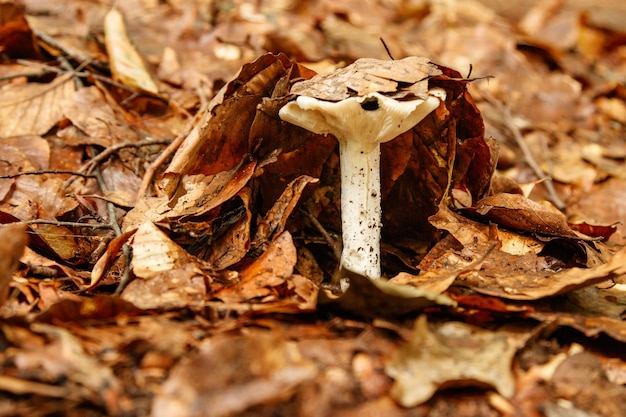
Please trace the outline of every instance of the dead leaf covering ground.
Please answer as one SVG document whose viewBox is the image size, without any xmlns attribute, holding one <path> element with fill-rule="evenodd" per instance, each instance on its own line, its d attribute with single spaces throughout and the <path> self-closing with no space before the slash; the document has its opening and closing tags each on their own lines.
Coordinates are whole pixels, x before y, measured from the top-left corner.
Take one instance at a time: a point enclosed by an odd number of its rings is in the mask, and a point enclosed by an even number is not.
<svg viewBox="0 0 626 417">
<path fill-rule="evenodd" d="M 412 1 L 128 1 L 122 2 L 21 0 L 0 5 L 0 415 L 259 416 L 620 416 L 626 415 L 626 250 L 624 246 L 626 171 L 626 7 L 618 0 L 529 1 L 524 8 L 498 0 Z M 374 282 L 355 275 L 346 294 L 333 294 L 340 243 L 339 164 L 336 138 L 311 133 L 281 121 L 277 112 L 305 85 L 331 97 L 375 90 L 401 99 L 422 94 L 426 86 L 444 88 L 447 100 L 416 127 L 382 146 L 383 270 L 386 279 Z M 388 57 L 412 57 L 432 70 L 418 77 Z M 327 85 L 311 77 L 336 71 L 346 83 Z M 355 73 L 340 69 L 361 58 L 387 60 L 380 66 L 358 60 Z"/>
</svg>

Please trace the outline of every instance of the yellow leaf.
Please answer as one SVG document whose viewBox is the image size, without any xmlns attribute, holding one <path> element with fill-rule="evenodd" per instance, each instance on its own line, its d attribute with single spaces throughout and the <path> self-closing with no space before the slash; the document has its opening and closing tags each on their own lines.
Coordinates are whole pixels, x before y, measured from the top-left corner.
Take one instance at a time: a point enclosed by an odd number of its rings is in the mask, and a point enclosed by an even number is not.
<svg viewBox="0 0 626 417">
<path fill-rule="evenodd" d="M 114 79 L 129 87 L 139 89 L 154 94 L 158 94 L 158 88 L 147 69 L 141 57 L 128 38 L 123 18 L 120 12 L 113 7 L 107 14 L 105 18 L 105 42 Z"/>
</svg>

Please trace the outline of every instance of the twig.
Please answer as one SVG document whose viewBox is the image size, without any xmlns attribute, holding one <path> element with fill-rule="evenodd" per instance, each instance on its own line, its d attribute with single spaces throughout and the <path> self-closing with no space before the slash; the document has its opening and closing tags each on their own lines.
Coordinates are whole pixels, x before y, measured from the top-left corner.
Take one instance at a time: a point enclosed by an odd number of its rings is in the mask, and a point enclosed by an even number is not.
<svg viewBox="0 0 626 417">
<path fill-rule="evenodd" d="M 565 203 L 561 200 L 557 194 L 553 184 L 552 178 L 544 172 L 535 160 L 520 130 L 513 121 L 513 117 L 510 111 L 510 107 L 506 105 L 486 91 L 481 91 L 482 96 L 501 113 L 505 127 L 510 131 L 522 153 L 527 164 L 538 178 L 543 181 L 548 192 L 549 198 L 557 208 L 562 209 L 566 207 Z"/>
<path fill-rule="evenodd" d="M 184 131 L 173 140 L 161 153 L 158 158 L 149 165 L 142 179 L 142 182 L 136 196 L 135 203 L 137 203 L 141 198 L 147 194 L 147 191 L 157 171 L 173 153 L 177 151 L 177 150 L 194 127 L 196 123 L 205 113 L 208 107 L 208 103 L 205 96 L 198 90 L 198 94 L 200 98 L 201 102 L 200 110 L 195 115 L 188 123 Z"/>
<path fill-rule="evenodd" d="M 31 77 L 35 78 L 44 76 L 49 72 L 44 70 L 43 71 L 35 72 L 30 72 L 14 73 L 0 76 L 0 81 L 10 80 L 22 77 L 30 78 Z"/>
<path fill-rule="evenodd" d="M 162 145 L 171 143 L 170 139 L 162 140 L 148 139 L 135 142 L 125 142 L 112 145 L 96 155 L 92 158 L 84 165 L 79 170 L 79 175 L 86 176 L 93 176 L 91 174 L 96 166 L 97 166 L 116 152 L 122 149 L 131 147 L 138 148 L 153 145 Z M 73 182 L 74 178 L 69 178 L 64 185 L 65 189 Z"/>
<path fill-rule="evenodd" d="M 330 234 L 319 221 L 310 211 L 307 207 L 306 209 L 301 209 L 301 212 L 310 220 L 312 224 L 318 231 L 322 236 L 326 242 L 331 248 L 334 256 L 338 262 L 341 258 L 342 248 L 341 242 L 331 236 Z"/>
<path fill-rule="evenodd" d="M 378 38 L 381 42 L 387 54 L 391 60 L 395 60 L 388 46 L 383 37 Z"/>
<path fill-rule="evenodd" d="M 73 76 L 83 78 L 92 78 L 121 89 L 134 93 L 136 92 L 131 88 L 115 81 L 112 78 L 88 71 L 68 70 L 36 62 L 19 59 L 16 62 L 22 65 L 40 68 L 46 73 L 53 73 L 60 74 L 71 73 Z M 22 74 L 17 74 L 11 77 L 24 76 L 29 73 Z M 35 74 L 31 76 L 42 75 L 44 74 Z M 88 63 L 84 63 L 80 65 L 88 65 Z"/>
<path fill-rule="evenodd" d="M 78 61 L 82 61 L 99 68 L 101 70 L 109 70 L 109 65 L 105 62 L 95 60 L 76 51 L 59 42 L 54 38 L 46 33 L 36 29 L 32 29 L 35 36 L 50 46 L 60 51 L 66 55 L 74 58 Z"/>
<path fill-rule="evenodd" d="M 93 229 L 111 229 L 114 227 L 110 224 L 92 223 L 86 223 L 63 221 L 54 220 L 38 219 L 31 220 L 21 222 L 28 225 L 37 224 L 44 224 L 57 226 L 74 227 L 85 227 Z"/>
<path fill-rule="evenodd" d="M 115 291 L 115 295 L 119 295 L 128 283 L 130 279 L 130 271 L 131 253 L 128 244 L 124 244 L 122 247 L 122 252 L 124 256 L 124 270 L 119 283 Z M 107 202 L 107 209 L 109 217 L 109 223 L 114 231 L 116 236 L 120 236 L 122 232 L 117 220 L 116 207 L 111 202 Z M 97 179 L 101 189 L 104 192 L 108 191 L 108 188 L 98 165 L 95 169 L 94 173 Z"/>
<path fill-rule="evenodd" d="M 75 176 L 79 176 L 88 178 L 95 177 L 91 174 L 87 174 L 75 171 L 67 170 L 38 170 L 36 171 L 22 171 L 12 174 L 0 175 L 0 179 L 14 178 L 16 177 L 28 175 L 35 175 L 56 174 L 67 174 Z"/>
</svg>

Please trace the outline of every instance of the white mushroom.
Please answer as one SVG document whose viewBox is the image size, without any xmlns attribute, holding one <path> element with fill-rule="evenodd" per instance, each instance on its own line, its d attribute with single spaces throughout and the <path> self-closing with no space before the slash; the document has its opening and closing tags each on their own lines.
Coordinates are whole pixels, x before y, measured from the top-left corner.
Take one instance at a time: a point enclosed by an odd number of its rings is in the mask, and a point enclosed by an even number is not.
<svg viewBox="0 0 626 417">
<path fill-rule="evenodd" d="M 370 92 L 364 95 L 346 98 L 339 101 L 327 101 L 301 95 L 284 106 L 279 113 L 281 119 L 318 134 L 331 134 L 339 140 L 341 180 L 341 209 L 343 250 L 339 267 L 377 280 L 381 275 L 380 259 L 381 213 L 380 168 L 380 143 L 386 142 L 411 129 L 432 111 L 437 108 L 446 95 L 442 89 L 432 89 L 421 98 L 397 100 L 376 92 Z"/>
</svg>

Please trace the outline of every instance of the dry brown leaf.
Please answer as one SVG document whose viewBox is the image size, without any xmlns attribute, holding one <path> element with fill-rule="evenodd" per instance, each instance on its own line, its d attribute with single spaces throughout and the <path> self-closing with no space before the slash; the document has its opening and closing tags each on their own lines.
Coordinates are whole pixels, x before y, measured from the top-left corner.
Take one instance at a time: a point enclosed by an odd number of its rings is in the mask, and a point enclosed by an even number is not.
<svg viewBox="0 0 626 417">
<path fill-rule="evenodd" d="M 19 261 L 23 253 L 27 243 L 26 224 L 9 224 L 0 226 L 0 306 L 4 303 L 7 297 L 9 286 L 11 282 L 13 274 L 19 265 Z"/>
<path fill-rule="evenodd" d="M 232 169 L 240 164 L 245 155 L 252 152 L 258 138 L 248 136 L 257 112 L 257 107 L 265 97 L 271 97 L 273 91 L 277 86 L 278 81 L 285 77 L 289 78 L 300 76 L 299 68 L 292 64 L 284 54 L 265 54 L 255 61 L 243 66 L 235 79 L 226 85 L 211 102 L 206 112 L 176 153 L 165 174 L 161 187 L 166 194 L 172 194 L 179 184 L 181 175 L 200 174 L 211 175 Z M 275 124 L 280 126 L 280 119 L 276 118 Z M 267 155 L 276 149 L 272 149 L 264 155 Z M 268 135 L 267 140 L 271 139 Z"/>
<path fill-rule="evenodd" d="M 621 416 L 626 414 L 626 387 L 609 382 L 605 371 L 598 357 L 590 352 L 581 352 L 571 355 L 558 365 L 549 383 L 551 389 L 556 397 L 569 401 L 581 410 L 601 416 Z"/>
<path fill-rule="evenodd" d="M 428 90 L 428 78 L 443 73 L 425 57 L 409 57 L 401 60 L 391 60 L 387 62 L 375 59 L 361 58 L 352 65 L 335 71 L 330 74 L 317 76 L 315 80 L 298 82 L 292 88 L 290 92 L 296 95 L 302 95 L 328 101 L 340 101 L 353 96 L 364 96 L 373 92 L 378 92 L 396 99 L 411 98 L 425 98 Z"/>
<path fill-rule="evenodd" d="M 75 90 L 71 74 L 66 74 L 55 78 L 52 82 L 45 84 L 34 83 L 22 84 L 10 84 L 0 87 L 0 137 L 6 137 L 24 135 L 44 135 L 63 118 L 63 106 Z"/>
<path fill-rule="evenodd" d="M 91 280 L 88 288 L 91 289 L 97 286 L 115 260 L 124 244 L 133 236 L 137 229 L 133 229 L 123 233 L 111 240 L 107 246 L 105 253 L 98 259 L 92 269 L 90 276 Z"/>
<path fill-rule="evenodd" d="M 273 287 L 277 287 L 281 285 L 292 276 L 297 259 L 296 249 L 293 243 L 292 238 L 289 232 L 285 231 L 269 244 L 261 256 L 248 266 L 243 269 L 239 272 L 239 282 L 232 286 L 224 289 L 214 296 L 226 302 L 237 302 L 261 298 L 271 296 Z"/>
<path fill-rule="evenodd" d="M 189 176 L 185 177 L 183 183 L 184 191 L 181 190 L 179 195 L 175 196 L 175 204 L 166 215 L 170 218 L 186 218 L 197 217 L 209 212 L 231 198 L 243 188 L 253 176 L 256 165 L 256 161 L 243 161 L 240 165 L 229 171 L 224 171 L 211 176 L 199 175 Z"/>
<path fill-rule="evenodd" d="M 19 137 L 0 138 L 0 153 L 4 162 L 0 167 L 0 174 L 9 176 L 21 172 L 35 171 L 48 168 L 50 153 L 50 148 L 47 141 L 38 136 L 17 136 Z M 16 182 L 21 181 L 19 176 L 14 178 L 0 178 L 0 201 L 4 201 L 15 186 Z M 8 204 L 9 199 L 6 205 L 1 205 L 6 211 L 11 212 L 11 207 L 16 205 L 14 201 Z"/>
<path fill-rule="evenodd" d="M 116 8 L 112 8 L 107 14 L 104 21 L 105 39 L 106 47 L 109 57 L 109 61 L 114 78 L 123 84 L 134 89 L 142 90 L 157 95 L 159 91 L 158 87 L 147 70 L 145 65 L 141 57 L 130 41 L 127 34 L 122 14 Z"/>
<path fill-rule="evenodd" d="M 493 196 L 489 196 L 476 203 L 475 210 L 487 220 L 508 228 L 542 235 L 587 240 L 594 239 L 576 231 L 570 227 L 564 214 L 548 203 L 542 204 L 533 201 L 519 194 L 499 194 Z"/>
<path fill-rule="evenodd" d="M 65 261 L 71 262 L 76 261 L 78 255 L 85 252 L 79 249 L 79 243 L 77 237 L 72 230 L 64 226 L 60 226 L 49 224 L 40 224 L 38 225 L 33 225 L 32 229 L 39 239 L 41 239 L 54 254 L 57 257 Z"/>
<path fill-rule="evenodd" d="M 71 212 L 78 206 L 76 199 L 66 195 L 63 189 L 64 180 L 59 177 L 49 177 L 41 175 L 25 175 L 19 177 L 15 182 L 11 194 L 2 203 L 2 208 L 6 211 L 23 220 L 40 219 L 52 220 Z"/>
<path fill-rule="evenodd" d="M 250 248 L 250 231 L 252 219 L 252 212 L 250 208 L 250 189 L 247 186 L 236 195 L 242 200 L 243 207 L 237 206 L 231 211 L 229 210 L 225 213 L 221 213 L 219 217 L 221 222 L 213 228 L 214 230 L 211 235 L 202 246 L 204 248 L 196 248 L 191 252 L 205 261 L 214 269 L 218 271 L 222 270 L 242 260 Z M 227 228 L 224 232 L 223 228 Z"/>
<path fill-rule="evenodd" d="M 157 197 L 147 197 L 140 199 L 133 209 L 127 214 L 124 220 L 123 229 L 128 230 L 135 228 L 147 220 L 158 222 L 167 219 L 178 219 L 191 220 L 205 216 L 209 217 L 203 221 L 210 221 L 215 217 L 209 214 L 222 204 L 237 195 L 252 177 L 256 166 L 256 161 L 242 161 L 242 163 L 230 170 L 207 176 L 202 174 L 185 177 L 178 194 L 171 199 L 167 196 Z"/>
<path fill-rule="evenodd" d="M 105 147 L 109 147 L 114 143 L 137 140 L 137 134 L 129 128 L 128 124 L 123 118 L 118 116 L 108 104 L 99 88 L 94 86 L 79 89 L 74 92 L 63 109 L 63 114 L 79 129 L 86 135 L 81 139 L 72 141 L 74 145 L 85 144 L 93 144 Z"/>
<path fill-rule="evenodd" d="M 295 179 L 289 183 L 281 195 L 276 201 L 270 210 L 265 214 L 264 218 L 257 223 L 257 232 L 255 235 L 254 240 L 257 244 L 271 240 L 273 237 L 282 233 L 285 228 L 287 220 L 297 204 L 304 189 L 308 184 L 318 182 L 318 179 L 304 175 Z"/>
<path fill-rule="evenodd" d="M 145 279 L 149 279 L 163 272 L 182 268 L 189 264 L 193 264 L 193 257 L 182 248 L 174 242 L 152 222 L 147 222 L 138 227 L 134 235 L 132 244 L 133 254 L 132 266 L 133 272 L 136 276 Z"/>
<path fill-rule="evenodd" d="M 480 261 L 479 267 L 463 272 L 455 283 L 459 285 L 468 286 L 479 293 L 517 300 L 533 300 L 558 294 L 593 284 L 622 275 L 624 271 L 622 263 L 626 261 L 626 251 L 622 250 L 614 254 L 607 263 L 597 262 L 598 266 L 587 268 L 575 268 L 552 269 L 548 255 L 542 256 L 540 250 L 543 244 L 537 241 L 533 244 L 528 238 L 523 238 L 510 254 L 501 249 L 502 242 L 498 237 L 502 232 L 493 233 L 490 227 L 472 221 L 452 212 L 442 205 L 439 212 L 430 219 L 436 227 L 449 231 L 463 246 L 461 253 L 457 248 L 443 252 L 436 252 L 436 260 L 429 260 L 429 270 L 443 269 L 445 274 L 452 269 L 466 267 L 476 261 Z M 586 245 L 588 257 L 598 256 L 597 249 Z"/>
<path fill-rule="evenodd" d="M 19 3 L 8 2 L 4 2 L 0 4 L 0 50 L 4 54 L 12 58 L 33 58 L 40 57 L 39 49 L 24 13 L 23 9 Z"/>
<path fill-rule="evenodd" d="M 588 337 L 595 338 L 602 334 L 606 335 L 613 339 L 626 344 L 626 324 L 621 317 L 612 317 L 600 315 L 591 315 L 587 312 L 574 313 L 555 311 L 556 312 L 537 311 L 529 313 L 529 317 L 545 322 L 564 327 L 576 329 Z"/>
<path fill-rule="evenodd" d="M 443 306 L 454 306 L 455 302 L 445 295 L 432 292 L 427 289 L 406 285 L 399 285 L 382 279 L 378 280 L 371 280 L 364 276 L 347 271 L 342 278 L 349 278 L 350 286 L 339 298 L 328 291 L 322 292 L 320 303 L 336 306 L 343 310 L 362 317 L 396 317 L 422 311 L 426 308 L 438 305 Z"/>
<path fill-rule="evenodd" d="M 111 412 L 115 414 L 119 409 L 118 399 L 120 398 L 122 386 L 110 367 L 102 363 L 85 351 L 79 339 L 69 331 L 60 327 L 41 323 L 34 323 L 30 326 L 32 331 L 45 335 L 51 339 L 47 344 L 36 349 L 24 349 L 14 354 L 13 361 L 21 371 L 41 380 L 56 380 L 63 379 L 66 385 L 72 388 L 72 394 L 79 398 L 88 398 L 97 402 L 103 401 L 106 408 Z"/>
<path fill-rule="evenodd" d="M 515 385 L 512 369 L 512 362 L 517 349 L 517 343 L 504 333 L 487 331 L 457 322 L 450 322 L 439 325 L 429 325 L 425 315 L 416 320 L 411 340 L 396 352 L 386 367 L 386 372 L 396 380 L 390 394 L 404 407 L 413 407 L 426 401 L 439 389 L 443 387 L 475 385 L 480 386 L 486 384 L 492 386 L 504 397 L 511 397 L 514 393 Z"/>
<path fill-rule="evenodd" d="M 210 417 L 224 417 L 238 414 L 255 405 L 274 403 L 285 398 L 298 386 L 313 379 L 318 373 L 317 367 L 311 362 L 303 357 L 295 343 L 285 341 L 277 336 L 257 331 L 252 331 L 243 336 L 216 336 L 203 345 L 198 355 L 174 367 L 154 401 L 151 417 L 177 417 L 199 415 Z"/>
<path fill-rule="evenodd" d="M 121 295 L 122 299 L 141 309 L 155 309 L 163 311 L 185 308 L 200 310 L 205 306 L 207 289 L 205 283 L 205 274 L 199 269 L 198 265 L 188 261 L 185 265 L 162 271 L 152 274 L 149 279 L 135 279 L 128 284 Z"/>
</svg>

